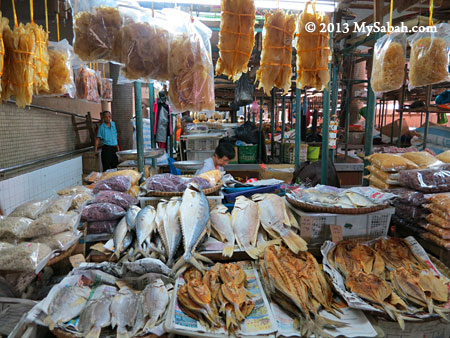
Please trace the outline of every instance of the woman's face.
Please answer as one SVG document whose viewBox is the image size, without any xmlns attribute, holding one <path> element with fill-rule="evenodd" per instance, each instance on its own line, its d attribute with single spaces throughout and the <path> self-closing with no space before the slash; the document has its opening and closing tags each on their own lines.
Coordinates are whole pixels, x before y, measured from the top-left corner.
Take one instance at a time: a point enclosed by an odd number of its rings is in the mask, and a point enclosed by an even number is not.
<svg viewBox="0 0 450 338">
<path fill-rule="evenodd" d="M 217 155 L 214 155 L 215 159 L 215 162 L 217 166 L 221 167 L 225 167 L 230 161 L 230 159 L 226 156 L 224 156 L 220 158 L 219 159 Z"/>
</svg>

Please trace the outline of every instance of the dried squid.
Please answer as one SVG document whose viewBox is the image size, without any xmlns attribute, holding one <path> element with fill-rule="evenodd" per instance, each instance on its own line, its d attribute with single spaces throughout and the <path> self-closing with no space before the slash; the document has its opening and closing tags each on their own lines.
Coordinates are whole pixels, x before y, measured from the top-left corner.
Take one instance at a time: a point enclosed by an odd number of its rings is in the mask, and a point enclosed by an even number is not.
<svg viewBox="0 0 450 338">
<path fill-rule="evenodd" d="M 253 48 L 255 41 L 254 33 L 255 19 L 255 14 L 256 10 L 254 0 L 222 0 L 221 5 L 222 12 L 218 46 L 220 55 L 216 67 L 216 75 L 226 75 L 234 81 L 238 80 L 242 73 L 246 73 L 248 69 L 248 64 Z"/>
<path fill-rule="evenodd" d="M 278 9 L 277 11 L 271 12 L 265 14 L 265 21 L 264 25 L 265 33 L 263 41 L 261 61 L 260 67 L 256 74 L 256 78 L 259 82 L 258 89 L 263 87 L 266 94 L 269 95 L 271 90 L 274 86 L 283 89 L 285 95 L 291 86 L 291 80 L 292 68 L 291 64 L 292 56 L 292 41 L 295 28 L 295 16 L 287 14 L 283 11 Z"/>
<path fill-rule="evenodd" d="M 329 75 L 328 64 L 330 55 L 329 40 L 329 33 L 320 31 L 324 24 L 326 27 L 330 22 L 329 17 L 324 14 L 320 14 L 315 11 L 315 3 L 307 2 L 305 10 L 300 16 L 298 23 L 297 34 L 297 77 L 298 81 L 297 86 L 302 89 L 306 87 L 313 87 L 319 90 L 328 89 L 328 83 L 330 79 Z M 312 13 L 307 10 L 311 4 L 313 8 Z M 310 28 L 314 26 L 314 31 L 308 31 L 307 27 Z"/>
</svg>

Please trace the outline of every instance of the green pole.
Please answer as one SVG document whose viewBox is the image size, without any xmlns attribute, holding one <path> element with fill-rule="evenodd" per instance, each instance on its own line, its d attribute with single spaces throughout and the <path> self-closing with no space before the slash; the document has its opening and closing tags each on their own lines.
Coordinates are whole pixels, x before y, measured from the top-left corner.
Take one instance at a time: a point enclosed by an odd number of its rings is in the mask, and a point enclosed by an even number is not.
<svg viewBox="0 0 450 338">
<path fill-rule="evenodd" d="M 152 148 L 156 148 L 156 143 L 155 126 L 155 122 L 154 101 L 154 87 L 153 83 L 149 83 L 149 111 L 150 125 L 151 145 Z M 156 159 L 152 158 L 152 165 L 155 169 L 156 167 L 156 163 L 157 163 Z"/>
<path fill-rule="evenodd" d="M 262 147 L 265 147 L 265 139 L 263 136 L 263 97 L 261 97 L 260 100 L 260 109 L 259 114 L 260 117 L 259 122 L 260 120 L 259 127 L 259 133 L 260 137 L 259 142 L 259 163 L 262 163 Z"/>
<path fill-rule="evenodd" d="M 331 117 L 335 122 L 336 118 L 337 103 L 338 95 L 339 82 L 338 77 L 338 66 L 336 63 L 333 67 L 333 77 L 332 98 L 332 102 Z M 330 149 L 330 155 L 333 162 L 334 162 L 334 149 Z M 337 138 L 336 140 L 336 149 L 337 147 Z"/>
<path fill-rule="evenodd" d="M 283 163 L 284 147 L 284 143 L 285 125 L 285 116 L 286 98 L 284 94 L 282 97 L 282 117 L 281 136 L 281 144 L 280 159 L 280 163 Z"/>
<path fill-rule="evenodd" d="M 301 93 L 300 89 L 296 86 L 296 103 L 295 124 L 295 167 L 299 166 L 300 162 L 300 151 L 301 139 L 300 135 L 301 131 L 300 127 L 301 121 L 300 114 L 302 113 L 300 112 L 301 106 Z"/>
<path fill-rule="evenodd" d="M 275 125 L 275 89 L 272 89 L 271 94 L 272 94 L 272 98 L 271 115 L 271 153 L 272 161 L 274 158 L 274 143 Z"/>
<path fill-rule="evenodd" d="M 137 81 L 134 82 L 135 96 L 135 101 L 136 123 L 136 134 L 137 150 L 138 166 L 138 170 L 142 175 L 141 180 L 143 180 L 144 174 L 144 151 L 143 130 L 142 107 L 142 96 L 141 83 Z"/>
</svg>

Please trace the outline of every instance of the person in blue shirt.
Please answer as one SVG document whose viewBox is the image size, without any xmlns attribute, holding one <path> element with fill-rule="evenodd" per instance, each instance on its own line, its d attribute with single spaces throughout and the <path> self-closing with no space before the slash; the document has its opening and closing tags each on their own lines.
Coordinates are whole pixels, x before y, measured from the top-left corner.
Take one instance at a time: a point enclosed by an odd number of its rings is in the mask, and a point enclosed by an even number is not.
<svg viewBox="0 0 450 338">
<path fill-rule="evenodd" d="M 103 122 L 100 126 L 97 133 L 97 137 L 95 141 L 95 152 L 98 152 L 98 147 L 100 140 L 103 142 L 101 157 L 103 171 L 110 169 L 116 168 L 118 164 L 118 159 L 116 153 L 118 150 L 117 131 L 115 123 L 112 121 L 112 117 L 111 112 L 107 111 L 102 113 Z"/>
</svg>

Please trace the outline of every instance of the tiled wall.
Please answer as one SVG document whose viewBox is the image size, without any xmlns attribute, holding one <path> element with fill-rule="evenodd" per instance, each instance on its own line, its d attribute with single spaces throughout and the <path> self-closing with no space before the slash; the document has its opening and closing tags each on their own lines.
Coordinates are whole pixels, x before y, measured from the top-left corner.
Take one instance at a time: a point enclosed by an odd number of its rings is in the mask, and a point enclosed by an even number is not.
<svg viewBox="0 0 450 338">
<path fill-rule="evenodd" d="M 57 191 L 70 186 L 81 184 L 82 174 L 82 157 L 81 156 L 62 162 L 40 169 L 18 176 L 6 180 L 0 181 L 0 206 L 4 214 L 7 215 L 19 205 L 32 200 L 42 199 L 54 195 Z"/>
<path fill-rule="evenodd" d="M 34 160 L 47 158 L 54 155 L 75 150 L 76 142 L 75 132 L 72 123 L 71 116 L 44 110 L 32 108 L 19 109 L 13 103 L 5 103 L 0 105 L 0 168 L 6 168 L 12 166 L 26 163 Z M 86 140 L 88 136 L 87 131 L 80 131 L 82 142 Z M 82 121 L 82 119 L 77 119 L 77 121 Z"/>
</svg>

